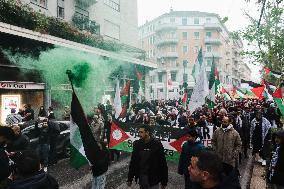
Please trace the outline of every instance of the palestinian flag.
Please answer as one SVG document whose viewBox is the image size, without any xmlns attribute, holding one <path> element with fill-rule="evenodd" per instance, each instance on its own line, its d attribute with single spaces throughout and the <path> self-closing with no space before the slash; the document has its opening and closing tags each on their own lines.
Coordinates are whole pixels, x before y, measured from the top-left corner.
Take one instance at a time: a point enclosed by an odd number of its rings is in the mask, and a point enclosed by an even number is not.
<svg viewBox="0 0 284 189">
<path fill-rule="evenodd" d="M 244 99 L 245 97 L 245 93 L 244 95 L 243 90 L 242 92 L 239 88 L 235 87 L 236 93 L 240 99 Z"/>
<path fill-rule="evenodd" d="M 94 166 L 98 167 L 102 164 L 105 159 L 97 143 L 94 138 L 90 128 L 88 124 L 87 119 L 84 112 L 79 100 L 74 91 L 73 90 L 71 106 L 70 127 L 70 141 L 71 151 L 70 162 L 73 167 L 77 169 L 84 165 L 88 163 Z"/>
<path fill-rule="evenodd" d="M 225 101 L 227 101 L 231 100 L 231 96 L 229 94 L 222 85 L 220 88 L 220 92 L 222 96 L 223 95 Z"/>
<path fill-rule="evenodd" d="M 171 161 L 178 162 L 181 150 L 182 144 L 185 142 L 186 138 L 187 131 L 179 128 L 175 128 L 162 125 L 158 127 L 154 127 L 153 135 L 160 140 L 165 150 L 166 155 L 166 159 Z M 113 120 L 111 127 L 110 141 L 109 148 L 127 152 L 133 152 L 133 145 L 134 141 L 139 140 L 138 130 L 142 124 L 124 123 Z"/>
<path fill-rule="evenodd" d="M 185 91 L 184 96 L 182 100 L 182 105 L 186 111 L 187 109 L 187 94 Z"/>
<path fill-rule="evenodd" d="M 281 91 L 281 89 L 279 86 L 272 95 L 274 100 L 277 105 L 277 106 L 279 109 L 282 115 L 283 117 L 284 115 L 284 108 L 283 99 L 283 95 Z"/>
<path fill-rule="evenodd" d="M 260 100 L 264 98 L 263 95 L 264 89 L 265 91 L 265 86 L 263 85 L 260 87 L 252 88 L 251 90 L 255 95 L 259 100 L 260 98 Z"/>
<path fill-rule="evenodd" d="M 192 75 L 196 83 L 196 77 L 197 79 L 200 69 L 201 65 L 203 61 L 202 49 L 201 47 L 198 53 L 198 56 L 192 70 Z"/>
<path fill-rule="evenodd" d="M 264 74 L 267 75 L 273 76 L 279 79 L 281 76 L 281 72 L 277 72 L 273 71 L 266 67 L 264 67 Z"/>
<path fill-rule="evenodd" d="M 249 87 L 254 88 L 261 87 L 264 85 L 260 84 L 250 81 L 248 81 L 241 79 L 241 86 L 246 88 Z"/>
<path fill-rule="evenodd" d="M 129 80 L 124 88 L 121 92 L 121 98 L 122 110 L 119 117 L 123 117 L 122 118 L 126 116 L 127 111 L 130 105 L 130 86 L 131 82 Z"/>
<path fill-rule="evenodd" d="M 219 75 L 215 64 L 214 57 L 213 58 L 211 69 L 211 71 L 209 79 L 209 95 L 207 99 L 208 99 L 208 107 L 212 109 L 213 107 L 214 109 L 216 94 L 218 93 L 218 89 L 220 84 Z"/>
</svg>

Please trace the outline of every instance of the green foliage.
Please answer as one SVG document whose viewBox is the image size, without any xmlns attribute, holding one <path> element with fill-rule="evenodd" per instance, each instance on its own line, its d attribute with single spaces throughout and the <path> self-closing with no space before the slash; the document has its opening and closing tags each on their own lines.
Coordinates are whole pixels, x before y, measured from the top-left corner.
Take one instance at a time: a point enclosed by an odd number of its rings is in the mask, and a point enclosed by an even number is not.
<svg viewBox="0 0 284 189">
<path fill-rule="evenodd" d="M 254 18 L 247 14 L 251 22 L 243 31 L 239 32 L 239 34 L 243 39 L 247 41 L 249 45 L 253 47 L 252 50 L 249 50 L 243 53 L 252 58 L 254 62 L 258 62 L 274 71 L 281 72 L 284 65 L 284 23 L 283 19 L 284 13 L 284 6 L 283 2 L 272 2 L 268 1 L 266 3 L 262 18 L 262 21 L 259 25 L 259 18 Z M 276 78 L 269 77 L 265 78 L 272 82 L 276 84 Z"/>
</svg>

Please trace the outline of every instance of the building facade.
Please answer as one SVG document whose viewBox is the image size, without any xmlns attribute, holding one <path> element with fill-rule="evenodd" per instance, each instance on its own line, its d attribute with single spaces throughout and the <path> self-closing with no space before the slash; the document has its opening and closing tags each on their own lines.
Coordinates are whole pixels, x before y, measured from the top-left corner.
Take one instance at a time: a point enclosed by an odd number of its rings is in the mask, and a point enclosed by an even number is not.
<svg viewBox="0 0 284 189">
<path fill-rule="evenodd" d="M 195 84 L 194 79 L 191 74 L 194 65 L 196 61 L 199 49 L 202 48 L 204 62 L 209 76 L 211 68 L 213 57 L 220 75 L 221 81 L 228 90 L 234 85 L 240 85 L 240 71 L 239 66 L 242 65 L 242 59 L 240 53 L 243 47 L 241 41 L 233 40 L 229 32 L 217 14 L 193 11 L 175 11 L 171 10 L 170 12 L 162 15 L 154 20 L 147 22 L 139 28 L 139 42 L 142 49 L 146 51 L 148 59 L 158 64 L 158 69 L 150 72 L 150 95 L 151 99 L 172 99 L 181 96 L 180 93 L 183 83 L 186 82 L 191 90 Z M 172 80 L 170 87 L 168 80 Z"/>
<path fill-rule="evenodd" d="M 114 40 L 121 43 L 134 47 L 138 47 L 138 27 L 137 4 L 137 0 L 67 0 L 20 0 L 24 3 L 27 4 L 35 10 L 43 13 L 48 16 L 55 17 L 59 19 L 62 19 L 75 25 L 81 29 L 85 29 L 93 33 L 98 33 L 106 39 Z"/>
</svg>

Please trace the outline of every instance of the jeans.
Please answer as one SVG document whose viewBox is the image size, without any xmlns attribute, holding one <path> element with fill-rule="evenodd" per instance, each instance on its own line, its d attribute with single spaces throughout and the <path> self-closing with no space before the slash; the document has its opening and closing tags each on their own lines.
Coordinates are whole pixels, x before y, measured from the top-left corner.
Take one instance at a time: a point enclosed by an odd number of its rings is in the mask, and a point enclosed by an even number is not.
<svg viewBox="0 0 284 189">
<path fill-rule="evenodd" d="M 93 177 L 92 185 L 92 189 L 103 189 L 105 188 L 106 180 L 106 174 L 102 174 L 102 175 L 95 177 Z"/>
<path fill-rule="evenodd" d="M 45 168 L 46 167 L 48 166 L 48 161 L 50 146 L 49 144 L 38 144 L 37 151 L 38 154 L 40 158 L 41 162 Z"/>
</svg>

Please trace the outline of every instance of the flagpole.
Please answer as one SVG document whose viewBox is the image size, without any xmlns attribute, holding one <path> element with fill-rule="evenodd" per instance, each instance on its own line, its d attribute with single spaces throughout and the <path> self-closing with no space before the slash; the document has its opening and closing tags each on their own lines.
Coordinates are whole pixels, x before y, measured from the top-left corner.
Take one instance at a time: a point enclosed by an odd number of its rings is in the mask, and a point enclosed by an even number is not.
<svg viewBox="0 0 284 189">
<path fill-rule="evenodd" d="M 75 94 L 75 92 L 72 79 L 74 78 L 74 75 L 71 70 L 66 70 L 66 74 L 68 75 L 68 78 L 71 84 L 72 90 L 74 92 Z"/>
</svg>

